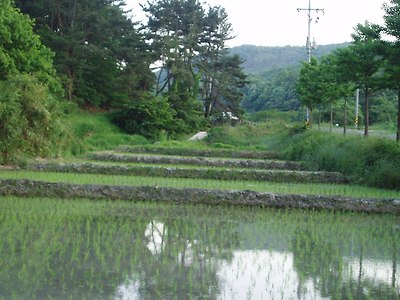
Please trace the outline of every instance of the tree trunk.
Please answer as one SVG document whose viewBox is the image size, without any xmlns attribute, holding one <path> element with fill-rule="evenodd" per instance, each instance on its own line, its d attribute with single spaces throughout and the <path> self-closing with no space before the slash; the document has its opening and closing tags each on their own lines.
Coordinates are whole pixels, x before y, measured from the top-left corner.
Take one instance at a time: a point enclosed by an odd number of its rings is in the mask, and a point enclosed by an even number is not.
<svg viewBox="0 0 400 300">
<path fill-rule="evenodd" d="M 312 117 L 313 113 L 313 110 L 311 109 L 309 109 L 309 128 L 312 128 L 313 122 L 313 115 Z"/>
<path fill-rule="evenodd" d="M 393 238 L 393 249 L 392 266 L 392 287 L 395 288 L 396 286 L 396 282 L 397 264 L 397 250 L 396 243 Z"/>
<path fill-rule="evenodd" d="M 400 88 L 398 91 L 398 108 L 397 125 L 397 133 L 396 140 L 399 144 L 400 142 Z"/>
<path fill-rule="evenodd" d="M 71 29 L 73 30 L 75 25 L 76 9 L 76 1 L 74 0 L 72 6 L 72 10 L 71 25 Z"/>
<path fill-rule="evenodd" d="M 206 118 L 210 117 L 211 109 L 211 100 L 208 98 L 207 98 L 204 103 L 204 117 Z"/>
<path fill-rule="evenodd" d="M 166 83 L 166 81 L 163 87 L 161 89 L 160 85 L 161 87 L 161 77 L 164 69 L 164 65 L 162 68 L 161 66 L 159 73 L 157 77 L 156 88 L 156 96 L 158 96 L 161 92 L 164 87 L 165 89 Z"/>
<path fill-rule="evenodd" d="M 69 101 L 71 101 L 73 100 L 74 88 L 74 81 L 75 79 L 73 67 L 69 67 L 68 70 L 68 74 L 67 91 L 67 96 Z"/>
<path fill-rule="evenodd" d="M 321 114 L 322 116 L 321 112 L 321 108 L 319 106 L 318 113 L 318 128 L 320 131 L 321 127 L 321 118 L 322 120 Z"/>
<path fill-rule="evenodd" d="M 333 105 L 331 101 L 330 106 L 330 132 L 332 132 L 333 122 Z"/>
<path fill-rule="evenodd" d="M 365 109 L 364 124 L 365 124 L 364 135 L 366 137 L 368 137 L 369 133 L 369 89 L 367 88 L 365 88 L 365 104 L 364 111 Z"/>
<path fill-rule="evenodd" d="M 344 108 L 344 118 L 343 129 L 343 133 L 344 137 L 346 135 L 347 123 L 347 99 L 345 99 Z"/>
</svg>

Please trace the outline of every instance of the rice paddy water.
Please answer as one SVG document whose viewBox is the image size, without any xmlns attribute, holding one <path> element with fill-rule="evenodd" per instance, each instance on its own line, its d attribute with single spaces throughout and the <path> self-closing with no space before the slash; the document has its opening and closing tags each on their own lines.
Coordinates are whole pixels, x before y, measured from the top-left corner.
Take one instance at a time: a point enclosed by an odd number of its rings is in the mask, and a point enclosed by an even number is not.
<svg viewBox="0 0 400 300">
<path fill-rule="evenodd" d="M 246 207 L 170 204 L 151 202 L 21 197 L 2 195 L 0 201 L 0 299 L 240 299 L 400 299 L 400 217 L 395 214 L 372 214 L 348 212 L 280 209 Z M 90 183 L 129 184 L 134 180 L 143 183 L 151 180 L 140 176 L 110 176 L 105 174 L 89 175 L 26 171 L 0 171 L 0 178 L 29 178 L 52 182 L 75 181 L 79 183 Z M 251 189 L 256 184 L 267 191 L 274 188 L 284 193 L 288 186 L 296 186 L 289 183 L 245 182 L 236 179 L 228 188 L 241 187 Z M 190 179 L 176 178 L 163 178 L 164 186 L 188 185 Z M 363 193 L 374 191 L 357 187 L 357 193 L 350 188 L 345 192 L 363 198 Z M 211 180 L 214 189 L 226 185 L 229 181 Z M 397 191 L 385 191 L 384 197 L 400 198 Z M 317 186 L 302 183 L 302 191 L 310 191 Z M 348 189 L 348 185 L 336 185 L 335 192 Z M 206 180 L 191 179 L 198 182 L 196 187 L 204 187 Z M 314 193 L 318 193 L 318 189 L 329 189 L 329 185 L 319 185 Z M 379 198 L 379 189 L 373 196 Z M 289 192 L 299 191 L 297 186 Z"/>
<path fill-rule="evenodd" d="M 400 295 L 400 219 L 393 215 L 373 215 L 323 211 L 283 210 L 199 205 L 195 206 L 137 202 L 74 200 L 0 197 L 0 299 L 397 299 Z"/>
</svg>

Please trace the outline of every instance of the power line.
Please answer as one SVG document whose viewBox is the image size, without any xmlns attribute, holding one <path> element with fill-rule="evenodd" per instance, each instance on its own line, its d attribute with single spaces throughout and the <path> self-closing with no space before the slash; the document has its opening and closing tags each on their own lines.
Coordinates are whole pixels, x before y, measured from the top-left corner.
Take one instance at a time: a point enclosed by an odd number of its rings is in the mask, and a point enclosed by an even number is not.
<svg viewBox="0 0 400 300">
<path fill-rule="evenodd" d="M 306 47 L 307 48 L 308 60 L 310 63 L 311 59 L 311 54 L 312 50 L 316 48 L 315 38 L 312 44 L 311 42 L 311 25 L 312 19 L 313 21 L 312 14 L 313 12 L 317 14 L 318 15 L 321 11 L 324 15 L 325 11 L 323 8 L 311 8 L 311 0 L 309 0 L 309 3 L 308 8 L 297 8 L 298 12 L 302 11 L 306 11 L 308 18 L 308 33 Z M 317 16 L 315 23 L 319 22 L 319 17 Z"/>
<path fill-rule="evenodd" d="M 309 3 L 308 8 L 297 8 L 297 12 L 306 11 L 308 18 L 308 32 L 306 46 L 308 56 L 308 60 L 309 64 L 311 62 L 312 50 L 316 48 L 316 44 L 315 37 L 312 43 L 311 42 L 311 23 L 313 19 L 312 17 L 312 13 L 314 13 L 317 15 L 321 12 L 324 14 L 325 10 L 321 8 L 311 8 L 311 0 L 309 0 Z M 307 125 L 310 121 L 310 112 L 308 108 L 306 110 L 306 117 Z M 317 16 L 315 22 L 316 24 L 319 20 L 319 17 Z"/>
</svg>

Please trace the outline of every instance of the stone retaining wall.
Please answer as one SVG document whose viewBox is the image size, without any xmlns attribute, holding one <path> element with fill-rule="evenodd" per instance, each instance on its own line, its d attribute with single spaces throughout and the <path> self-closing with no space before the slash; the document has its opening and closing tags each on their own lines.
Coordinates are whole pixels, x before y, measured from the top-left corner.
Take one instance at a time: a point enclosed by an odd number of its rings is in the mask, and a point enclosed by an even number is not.
<svg viewBox="0 0 400 300">
<path fill-rule="evenodd" d="M 212 157 L 232 158 L 253 159 L 280 159 L 280 154 L 276 152 L 260 151 L 245 151 L 241 150 L 221 149 L 205 149 L 183 148 L 162 147 L 150 146 L 135 147 L 129 146 L 121 146 L 116 149 L 116 151 L 123 152 L 140 154 L 141 153 L 155 154 L 162 155 L 174 155 L 189 156 Z"/>
<path fill-rule="evenodd" d="M 144 155 L 135 155 L 119 154 L 111 152 L 98 152 L 90 155 L 88 158 L 99 161 L 105 161 L 129 163 L 130 162 L 136 163 L 161 164 L 179 164 L 203 166 L 214 167 L 225 167 L 246 168 L 269 169 L 301 170 L 301 165 L 296 162 L 273 160 L 240 159 L 221 159 L 213 158 L 191 157 L 168 156 Z"/>
<path fill-rule="evenodd" d="M 188 169 L 151 166 L 108 165 L 104 164 L 83 163 L 56 164 L 46 163 L 44 164 L 33 164 L 29 166 L 29 170 L 37 170 L 54 172 L 75 173 L 97 174 L 118 175 L 127 175 L 157 177 L 194 178 L 201 179 L 230 180 L 241 180 L 262 181 L 281 182 L 304 183 L 330 183 L 335 184 L 348 182 L 342 174 L 334 172 L 318 172 L 298 171 L 276 170 L 256 170 L 248 169 L 244 170 L 232 169 L 228 169 L 224 170 L 211 168 L 207 169 L 194 168 Z"/>
<path fill-rule="evenodd" d="M 140 187 L 97 185 L 82 185 L 63 183 L 52 183 L 28 180 L 0 180 L 0 195 L 11 195 L 25 197 L 52 197 L 68 199 L 84 198 L 93 199 L 170 202 L 177 203 L 207 204 L 216 205 L 220 204 L 254 206 L 282 208 L 321 209 L 364 212 L 400 214 L 400 199 L 390 199 L 386 200 L 370 199 L 355 199 L 346 197 L 334 196 L 302 195 L 285 195 L 247 191 L 229 191 L 194 189 L 182 189 L 162 187 L 154 187 L 144 186 Z"/>
</svg>

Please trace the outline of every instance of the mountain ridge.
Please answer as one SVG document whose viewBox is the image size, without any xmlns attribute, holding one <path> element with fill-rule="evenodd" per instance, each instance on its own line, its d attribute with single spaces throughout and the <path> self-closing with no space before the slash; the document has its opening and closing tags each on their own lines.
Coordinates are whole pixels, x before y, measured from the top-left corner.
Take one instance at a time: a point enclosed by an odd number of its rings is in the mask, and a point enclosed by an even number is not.
<svg viewBox="0 0 400 300">
<path fill-rule="evenodd" d="M 301 62 L 308 59 L 306 47 L 302 46 L 261 46 L 249 45 L 245 45 L 237 46 L 230 48 L 230 54 L 237 54 L 244 60 L 243 67 L 245 72 L 249 74 L 259 73 L 275 69 L 279 69 L 300 66 Z M 327 55 L 336 49 L 348 46 L 350 43 L 346 42 L 346 43 L 322 45 L 315 49 L 312 53 L 317 58 Z"/>
</svg>

